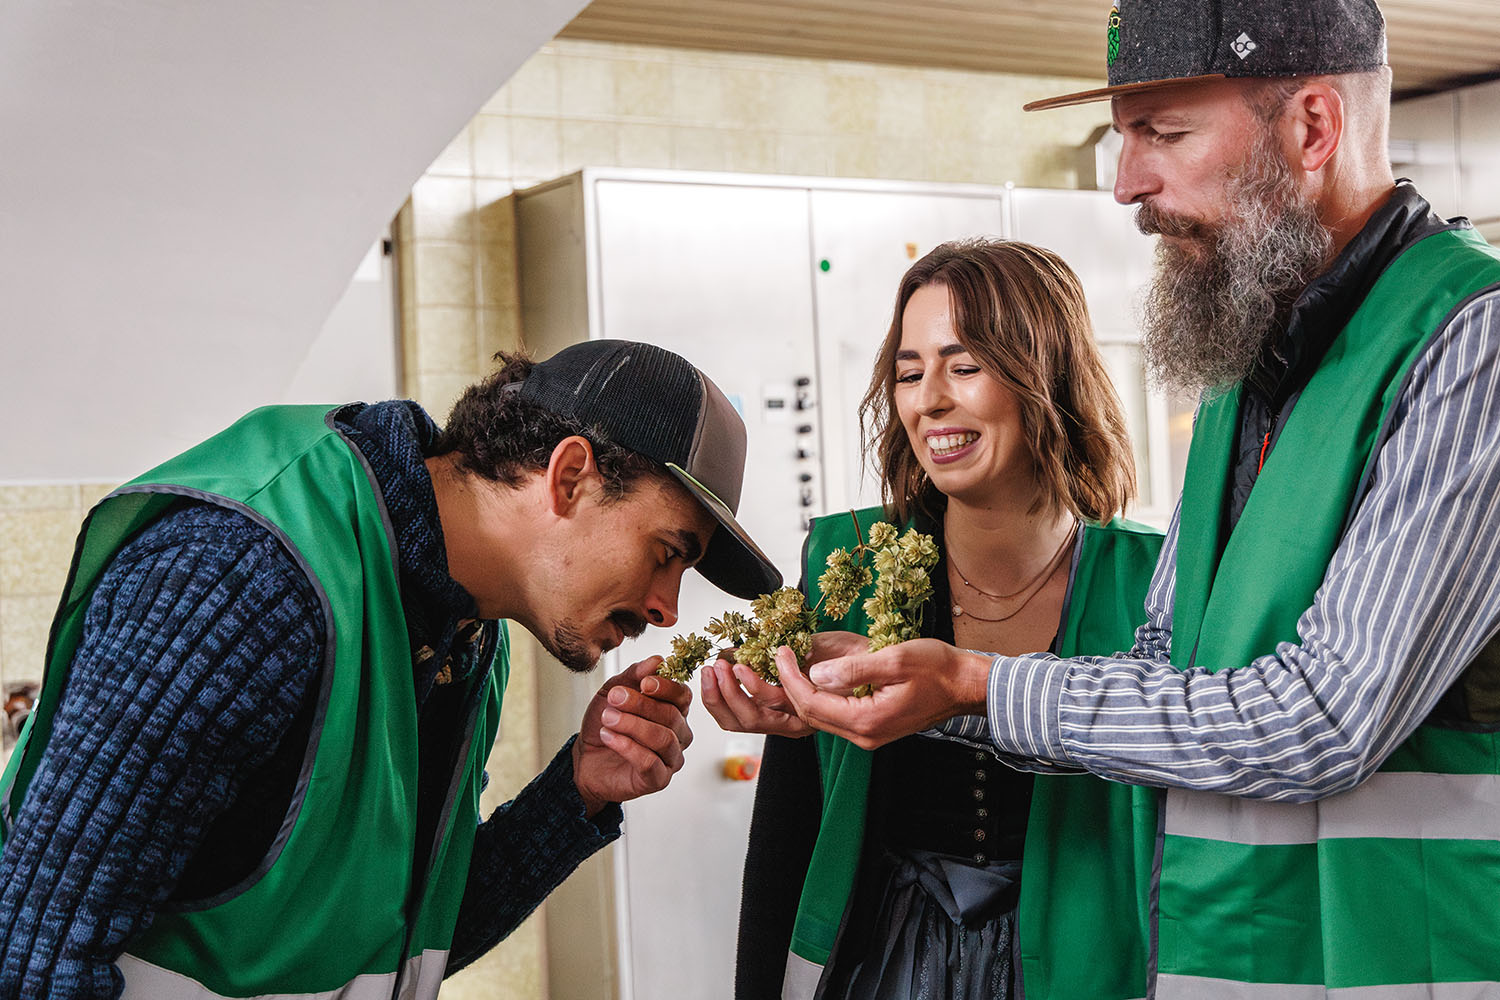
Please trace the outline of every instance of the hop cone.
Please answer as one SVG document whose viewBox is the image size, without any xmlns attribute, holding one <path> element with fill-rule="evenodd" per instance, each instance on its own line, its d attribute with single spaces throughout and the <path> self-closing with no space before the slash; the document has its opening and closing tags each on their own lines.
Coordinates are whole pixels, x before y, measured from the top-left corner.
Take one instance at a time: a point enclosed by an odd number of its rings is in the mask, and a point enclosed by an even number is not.
<svg viewBox="0 0 1500 1000">
<path fill-rule="evenodd" d="M 873 581 L 871 571 L 860 562 L 859 554 L 838 548 L 827 556 L 827 569 L 819 578 L 818 584 L 823 597 L 823 614 L 827 617 L 836 620 L 844 618 L 861 591 Z"/>
<path fill-rule="evenodd" d="M 737 646 L 742 644 L 755 633 L 756 625 L 743 614 L 736 612 L 726 612 L 722 617 L 713 619 L 705 627 L 705 631 L 711 636 L 726 644 Z"/>
<path fill-rule="evenodd" d="M 672 650 L 658 669 L 657 674 L 681 683 L 687 683 L 702 664 L 713 653 L 713 647 L 708 639 L 690 632 L 687 636 L 675 636 L 671 642 Z"/>
<path fill-rule="evenodd" d="M 760 677 L 770 683 L 779 684 L 779 674 L 774 657 L 775 648 L 765 636 L 759 635 L 749 639 L 736 650 L 735 656 L 736 662 L 750 667 Z"/>
</svg>

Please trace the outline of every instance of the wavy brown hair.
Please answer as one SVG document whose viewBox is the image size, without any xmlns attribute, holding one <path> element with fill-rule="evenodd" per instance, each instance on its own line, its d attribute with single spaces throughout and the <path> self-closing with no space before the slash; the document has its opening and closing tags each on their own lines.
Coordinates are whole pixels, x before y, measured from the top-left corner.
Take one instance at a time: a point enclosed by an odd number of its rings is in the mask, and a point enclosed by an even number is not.
<svg viewBox="0 0 1500 1000">
<path fill-rule="evenodd" d="M 918 510 L 936 518 L 946 506 L 946 498 L 932 485 L 913 450 L 895 406 L 896 354 L 901 344 L 903 312 L 916 290 L 929 285 L 947 287 L 958 341 L 984 371 L 1011 392 L 1018 401 L 1024 435 L 1037 471 L 1039 494 L 1031 513 L 1068 511 L 1083 521 L 1102 523 L 1123 510 L 1135 494 L 1134 462 L 1122 408 L 1094 342 L 1083 289 L 1076 275 L 1055 253 L 1026 243 L 986 238 L 943 243 L 914 264 L 901 281 L 889 330 L 877 356 L 870 384 L 859 410 L 866 455 L 878 455 L 885 504 L 901 524 Z"/>
</svg>

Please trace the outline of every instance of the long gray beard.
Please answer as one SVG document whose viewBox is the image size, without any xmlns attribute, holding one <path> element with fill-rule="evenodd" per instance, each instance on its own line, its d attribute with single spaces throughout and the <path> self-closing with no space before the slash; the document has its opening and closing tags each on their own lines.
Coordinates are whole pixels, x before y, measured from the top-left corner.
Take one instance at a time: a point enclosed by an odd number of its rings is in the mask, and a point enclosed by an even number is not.
<svg viewBox="0 0 1500 1000">
<path fill-rule="evenodd" d="M 1152 383 L 1170 392 L 1194 395 L 1204 390 L 1222 391 L 1244 380 L 1283 330 L 1296 299 L 1329 262 L 1333 238 L 1317 218 L 1314 206 L 1296 188 L 1289 167 L 1267 135 L 1258 141 L 1242 173 L 1228 183 L 1230 207 L 1223 223 L 1211 225 L 1159 211 L 1149 203 L 1141 205 L 1135 222 L 1142 233 L 1184 237 L 1191 245 L 1158 242 L 1154 280 L 1143 302 L 1142 320 L 1145 363 Z"/>
</svg>

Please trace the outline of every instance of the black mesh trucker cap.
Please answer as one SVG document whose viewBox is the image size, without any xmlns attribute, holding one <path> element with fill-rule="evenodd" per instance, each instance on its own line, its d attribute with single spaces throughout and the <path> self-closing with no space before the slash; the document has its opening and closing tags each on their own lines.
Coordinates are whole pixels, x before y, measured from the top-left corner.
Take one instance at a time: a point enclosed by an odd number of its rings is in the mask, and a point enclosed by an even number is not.
<svg viewBox="0 0 1500 1000">
<path fill-rule="evenodd" d="M 741 493 L 747 440 L 743 421 L 719 388 L 692 364 L 676 354 L 651 344 L 613 340 L 591 340 L 565 348 L 549 359 L 536 363 L 519 389 L 523 399 L 600 431 L 612 442 L 660 462 L 720 523 L 696 569 L 711 583 L 734 596 L 749 599 L 776 589 L 783 582 L 780 573 L 735 519 Z"/>
<path fill-rule="evenodd" d="M 1033 111 L 1109 99 L 1118 94 L 1161 88 L 1192 80 L 1237 77 L 1311 76 L 1372 70 L 1387 64 L 1385 22 L 1375 0 L 1117 0 L 1111 8 L 1107 30 L 1108 86 L 1028 103 L 1023 109 Z"/>
</svg>

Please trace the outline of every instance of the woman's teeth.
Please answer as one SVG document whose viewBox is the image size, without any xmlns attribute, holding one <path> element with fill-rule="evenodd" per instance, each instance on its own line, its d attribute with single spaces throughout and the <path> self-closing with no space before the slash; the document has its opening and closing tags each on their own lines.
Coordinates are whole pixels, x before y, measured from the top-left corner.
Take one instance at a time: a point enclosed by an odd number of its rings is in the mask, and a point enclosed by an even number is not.
<svg viewBox="0 0 1500 1000">
<path fill-rule="evenodd" d="M 964 432 L 966 433 L 934 436 L 928 439 L 929 447 L 933 454 L 939 456 L 950 454 L 967 446 L 978 439 L 979 434 L 975 432 Z"/>
</svg>

